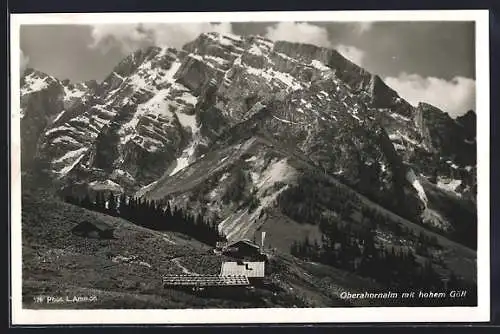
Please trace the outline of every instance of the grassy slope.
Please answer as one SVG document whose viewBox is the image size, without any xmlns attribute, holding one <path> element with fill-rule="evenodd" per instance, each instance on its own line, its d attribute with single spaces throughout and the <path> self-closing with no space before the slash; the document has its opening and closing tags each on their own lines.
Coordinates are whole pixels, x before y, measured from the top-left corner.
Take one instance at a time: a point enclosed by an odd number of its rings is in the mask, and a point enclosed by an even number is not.
<svg viewBox="0 0 500 334">
<path fill-rule="evenodd" d="M 317 264 L 308 264 L 286 255 L 276 254 L 272 257 L 266 271 L 272 286 L 244 292 L 239 290 L 228 295 L 213 295 L 200 297 L 194 294 L 161 287 L 161 275 L 168 273 L 196 272 L 202 274 L 215 274 L 219 272 L 222 258 L 213 254 L 208 246 L 179 234 L 158 232 L 137 226 L 122 219 L 100 214 L 61 202 L 48 196 L 35 195 L 25 191 L 23 195 L 22 227 L 23 253 L 23 304 L 27 308 L 220 308 L 273 307 L 308 307 L 347 306 L 337 297 L 340 291 L 377 291 L 381 288 L 370 281 L 345 272 Z M 109 240 L 88 239 L 73 235 L 69 230 L 82 220 L 99 221 L 115 227 L 115 239 Z M 34 297 L 39 295 L 52 296 L 97 296 L 97 301 L 90 303 L 34 304 Z M 124 258 L 134 258 L 127 262 Z"/>
<path fill-rule="evenodd" d="M 32 297 L 39 294 L 53 295 L 98 294 L 98 304 L 91 307 L 181 307 L 192 302 L 193 307 L 205 305 L 190 300 L 191 296 L 161 288 L 161 275 L 167 273 L 183 273 L 182 267 L 172 260 L 189 256 L 201 256 L 209 253 L 208 247 L 193 241 L 187 241 L 175 235 L 162 234 L 136 226 L 124 220 L 96 213 L 54 200 L 25 195 L 23 201 L 23 299 L 29 307 Z M 82 220 L 101 221 L 116 228 L 114 240 L 102 240 L 82 238 L 71 234 L 70 229 Z M 199 271 L 208 271 L 219 264 L 215 261 L 207 262 Z M 136 257 L 130 264 L 123 260 L 115 260 L 120 256 L 129 258 Z M 75 303 L 76 307 L 85 305 Z M 210 306 L 210 300 L 205 301 Z"/>
</svg>

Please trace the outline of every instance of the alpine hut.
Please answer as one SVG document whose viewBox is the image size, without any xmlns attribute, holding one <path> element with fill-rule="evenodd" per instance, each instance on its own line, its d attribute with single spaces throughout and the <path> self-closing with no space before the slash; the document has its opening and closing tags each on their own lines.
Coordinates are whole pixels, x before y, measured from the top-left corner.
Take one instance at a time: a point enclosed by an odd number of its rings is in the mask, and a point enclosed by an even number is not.
<svg viewBox="0 0 500 334">
<path fill-rule="evenodd" d="M 113 232 L 114 234 L 114 228 L 104 223 L 94 221 L 92 222 L 86 220 L 76 225 L 72 230 L 71 230 L 73 234 L 85 237 L 93 238 L 110 239 L 114 238 Z"/>
<path fill-rule="evenodd" d="M 257 260 L 261 260 L 263 255 L 262 254 L 260 246 L 247 239 L 242 239 L 228 244 L 223 250 L 223 254 L 231 257 L 240 259 Z"/>
</svg>

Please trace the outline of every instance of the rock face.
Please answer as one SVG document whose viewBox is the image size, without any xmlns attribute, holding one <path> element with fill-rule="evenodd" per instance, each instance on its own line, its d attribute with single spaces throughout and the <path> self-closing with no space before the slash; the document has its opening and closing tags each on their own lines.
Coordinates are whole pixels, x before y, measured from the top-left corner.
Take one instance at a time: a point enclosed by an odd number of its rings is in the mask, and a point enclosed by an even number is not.
<svg viewBox="0 0 500 334">
<path fill-rule="evenodd" d="M 23 140 L 23 168 L 28 168 L 29 157 L 36 155 L 48 161 L 60 187 L 69 191 L 76 186 L 106 186 L 154 199 L 169 199 L 218 218 L 227 234 L 242 237 L 250 234 L 258 228 L 259 222 L 294 185 L 312 181 L 306 174 L 313 170 L 332 177 L 374 201 L 416 222 L 429 224 L 438 229 L 453 228 L 455 207 L 435 205 L 443 197 L 450 197 L 460 205 L 475 201 L 476 182 L 475 139 L 475 115 L 472 111 L 454 120 L 435 107 L 422 103 L 415 108 L 377 77 L 341 56 L 336 50 L 282 41 L 273 42 L 258 36 L 243 37 L 206 32 L 179 50 L 155 47 L 137 51 L 121 61 L 102 83 L 69 84 L 35 71 L 26 71 L 21 88 Z M 259 210 L 250 212 L 249 206 Z"/>
</svg>

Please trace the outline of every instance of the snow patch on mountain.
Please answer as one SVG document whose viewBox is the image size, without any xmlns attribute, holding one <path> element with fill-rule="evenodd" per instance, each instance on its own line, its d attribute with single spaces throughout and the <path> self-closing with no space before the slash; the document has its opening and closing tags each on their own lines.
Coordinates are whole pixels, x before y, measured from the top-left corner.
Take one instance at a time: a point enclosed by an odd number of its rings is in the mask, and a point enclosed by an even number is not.
<svg viewBox="0 0 500 334">
<path fill-rule="evenodd" d="M 125 144 L 132 138 L 137 134 L 136 131 L 137 126 L 141 118 L 150 113 L 158 115 L 159 114 L 167 115 L 171 117 L 172 113 L 168 109 L 169 102 L 167 101 L 167 97 L 169 93 L 170 89 L 166 89 L 159 92 L 153 97 L 146 102 L 138 105 L 137 110 L 134 114 L 131 120 L 126 123 L 124 123 L 118 133 L 123 136 L 121 138 L 121 143 Z"/>
<path fill-rule="evenodd" d="M 248 52 L 253 55 L 259 56 L 263 55 L 263 53 L 260 48 L 256 45 L 252 45 L 250 49 L 249 48 Z"/>
<path fill-rule="evenodd" d="M 153 188 L 158 182 L 158 179 L 157 181 L 153 181 L 153 182 L 141 188 L 135 193 L 135 197 L 140 197 L 144 195 L 149 190 Z"/>
<path fill-rule="evenodd" d="M 45 89 L 49 86 L 49 77 L 41 77 L 36 75 L 36 72 L 33 72 L 28 75 L 24 77 L 24 84 L 22 88 L 21 89 L 21 96 L 26 94 L 30 94 Z"/>
<path fill-rule="evenodd" d="M 460 167 L 457 164 L 450 160 L 447 160 L 446 163 L 447 164 L 452 168 L 454 169 L 458 169 Z"/>
<path fill-rule="evenodd" d="M 46 131 L 45 135 L 48 136 L 59 131 L 67 131 L 71 132 L 73 129 L 73 128 L 67 125 L 63 125 L 55 128 L 50 129 L 47 131 Z"/>
<path fill-rule="evenodd" d="M 52 142 L 53 144 L 64 143 L 68 143 L 77 145 L 80 143 L 73 138 L 69 136 L 62 136 L 55 138 Z"/>
<path fill-rule="evenodd" d="M 106 191 L 123 192 L 123 188 L 118 184 L 108 179 L 109 180 L 101 181 L 94 181 L 90 183 L 89 182 L 89 186 L 94 190 L 99 191 Z"/>
<path fill-rule="evenodd" d="M 183 92 L 181 96 L 177 97 L 176 100 L 180 100 L 187 104 L 194 106 L 196 105 L 197 101 L 197 97 L 188 92 Z"/>
<path fill-rule="evenodd" d="M 236 46 L 236 43 L 241 42 L 242 40 L 241 36 L 240 36 L 225 32 L 223 33 L 215 33 L 212 32 L 203 34 L 205 36 L 225 46 Z"/>
<path fill-rule="evenodd" d="M 191 163 L 194 157 L 195 149 L 196 142 L 193 141 L 186 149 L 184 149 L 180 157 L 178 157 L 174 163 L 175 163 L 175 165 L 174 169 L 170 172 L 169 176 L 173 176 L 186 167 Z"/>
<path fill-rule="evenodd" d="M 311 66 L 312 66 L 321 71 L 331 71 L 331 68 L 328 67 L 323 63 L 315 59 L 311 61 Z"/>
<path fill-rule="evenodd" d="M 73 159 L 81 154 L 82 154 L 88 150 L 88 148 L 84 147 L 82 147 L 78 149 L 73 151 L 70 151 L 65 154 L 59 158 L 54 160 L 55 163 L 58 163 L 67 161 L 69 159 Z"/>
<path fill-rule="evenodd" d="M 231 213 L 223 219 L 219 226 L 219 230 L 223 231 L 229 240 L 232 240 L 247 237 L 247 234 L 255 229 L 259 223 L 259 219 L 266 208 L 274 205 L 280 193 L 288 189 L 288 185 L 294 180 L 297 175 L 297 171 L 289 164 L 287 158 L 281 159 L 275 158 L 268 162 L 262 154 L 256 154 L 244 160 L 248 163 L 252 185 L 253 194 L 258 200 L 258 206 L 252 210 L 246 209 L 242 209 Z M 273 186 L 278 182 L 284 182 L 282 187 L 276 188 Z"/>
<path fill-rule="evenodd" d="M 245 160 L 247 162 L 252 162 L 257 160 L 258 159 L 257 156 L 253 156 Z"/>
<path fill-rule="evenodd" d="M 265 79 L 267 82 L 271 84 L 277 80 L 286 86 L 286 88 L 292 91 L 300 90 L 305 87 L 297 80 L 294 77 L 287 73 L 276 71 L 270 68 L 263 69 L 259 69 L 252 67 L 247 67 L 247 72 L 252 75 Z"/>
<path fill-rule="evenodd" d="M 438 178 L 438 180 L 436 184 L 439 188 L 449 192 L 453 192 L 456 196 L 461 196 L 461 194 L 455 190 L 462 184 L 462 180 L 456 179 L 452 179 Z"/>
<path fill-rule="evenodd" d="M 183 151 L 182 155 L 178 158 L 176 159 L 175 163 L 175 167 L 171 172 L 169 175 L 169 176 L 173 176 L 174 175 L 189 165 L 189 158 L 191 149 L 189 147 L 187 150 Z"/>
<path fill-rule="evenodd" d="M 67 112 L 64 110 L 62 110 L 56 117 L 53 121 L 53 123 L 55 123 Z"/>
<path fill-rule="evenodd" d="M 187 115 L 181 112 L 182 113 L 177 113 L 177 118 L 178 116 L 179 121 L 183 127 L 185 127 L 190 128 L 193 133 L 194 133 L 198 131 L 198 127 L 196 125 L 196 116 L 194 115 Z"/>
<path fill-rule="evenodd" d="M 219 231 L 223 232 L 229 241 L 236 239 L 238 237 L 234 235 L 240 235 L 242 229 L 246 227 L 244 220 L 244 216 L 248 214 L 248 210 L 243 210 L 232 214 L 222 221 L 218 226 Z"/>
<path fill-rule="evenodd" d="M 132 85 L 137 90 L 135 91 L 142 90 L 152 92 L 156 92 L 160 84 L 174 83 L 174 77 L 181 65 L 180 61 L 177 60 L 172 63 L 166 72 L 161 68 L 152 64 L 153 61 L 157 61 L 166 55 L 166 49 L 162 48 L 160 52 L 151 60 L 149 60 L 141 64 L 135 73 L 128 78 L 125 82 Z"/>
<path fill-rule="evenodd" d="M 392 112 L 388 115 L 394 119 L 406 122 L 411 122 L 411 119 L 407 117 L 401 115 L 397 113 Z"/>
<path fill-rule="evenodd" d="M 477 143 L 475 142 L 477 141 L 473 140 L 464 139 L 464 142 L 467 144 L 474 145 Z"/>
<path fill-rule="evenodd" d="M 122 179 L 130 183 L 135 182 L 135 178 L 128 172 L 119 168 L 112 171 L 110 178 L 113 179 Z"/>
<path fill-rule="evenodd" d="M 264 171 L 259 175 L 261 175 L 256 183 L 257 183 L 257 187 L 262 188 L 266 186 L 271 186 L 277 182 L 283 182 L 292 178 L 296 175 L 295 169 L 288 164 L 287 159 L 283 159 L 273 163 Z"/>
<path fill-rule="evenodd" d="M 427 207 L 428 201 L 428 199 L 424 189 L 415 173 L 412 169 L 409 169 L 406 174 L 406 178 L 407 180 L 417 192 L 418 195 L 422 203 Z"/>
<path fill-rule="evenodd" d="M 66 86 L 64 86 L 64 91 L 65 95 L 64 99 L 67 100 L 78 99 L 83 97 L 86 93 L 86 91 L 78 89 L 77 87 L 72 88 L 72 89 Z"/>
<path fill-rule="evenodd" d="M 175 75 L 181 66 L 183 64 L 179 61 L 177 60 L 173 62 L 171 66 L 167 71 L 164 76 L 165 79 L 171 81 L 175 76 Z"/>
<path fill-rule="evenodd" d="M 421 215 L 421 218 L 423 223 L 431 226 L 440 230 L 447 231 L 449 231 L 452 227 L 453 226 L 436 211 L 428 207 L 426 207 L 423 211 Z"/>
<path fill-rule="evenodd" d="M 81 148 L 75 151 L 71 151 L 67 153 L 62 157 L 54 161 L 54 163 L 62 163 L 60 162 L 66 163 L 59 171 L 55 170 L 54 171 L 59 174 L 60 178 L 64 176 L 76 166 L 83 158 L 88 150 L 88 148 L 84 147 Z"/>
<path fill-rule="evenodd" d="M 279 121 L 284 123 L 289 124 L 301 125 L 302 123 L 293 122 L 288 120 L 282 119 L 273 115 L 272 116 L 273 118 Z"/>
</svg>

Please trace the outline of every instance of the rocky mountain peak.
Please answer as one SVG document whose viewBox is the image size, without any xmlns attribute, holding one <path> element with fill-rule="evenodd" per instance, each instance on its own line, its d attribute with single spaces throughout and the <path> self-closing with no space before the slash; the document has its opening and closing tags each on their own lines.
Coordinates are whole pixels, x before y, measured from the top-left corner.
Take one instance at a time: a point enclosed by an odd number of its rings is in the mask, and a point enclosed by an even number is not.
<svg viewBox="0 0 500 334">
<path fill-rule="evenodd" d="M 468 141 L 475 142 L 476 136 L 476 125 L 477 121 L 476 118 L 476 114 L 474 111 L 470 110 L 463 115 L 459 116 L 454 120 L 462 127 L 463 127 L 463 130 Z"/>
<path fill-rule="evenodd" d="M 125 193 L 154 194 L 155 198 L 168 198 L 164 187 L 156 188 L 155 184 L 175 184 L 177 177 L 187 184 L 175 191 L 185 203 L 209 210 L 208 197 L 194 199 L 194 194 L 204 186 L 188 175 L 196 175 L 209 157 L 219 156 L 221 160 L 209 160 L 214 168 L 212 187 L 226 174 L 242 181 L 240 190 L 253 188 L 270 206 L 278 195 L 259 183 L 264 174 L 277 182 L 276 171 L 268 165 L 289 170 L 280 159 L 288 156 L 286 164 L 303 161 L 326 174 L 335 177 L 354 189 L 393 208 L 401 207 L 415 217 L 420 215 L 418 201 L 432 207 L 434 198 L 425 194 L 424 187 L 428 179 L 439 188 L 441 179 L 469 180 L 474 163 L 472 146 L 463 129 L 473 116 L 467 115 L 455 121 L 437 108 L 423 103 L 415 108 L 384 83 L 382 79 L 348 60 L 336 50 L 313 45 L 280 41 L 274 42 L 259 36 L 242 36 L 205 32 L 179 50 L 154 46 L 138 50 L 122 60 L 101 83 L 91 82 L 76 84 L 54 80 L 58 94 L 50 94 L 39 83 L 53 80 L 34 71 L 28 72 L 21 93 L 27 115 L 36 114 L 43 103 L 47 111 L 43 125 L 33 128 L 34 115 L 23 119 L 25 130 L 33 134 L 27 145 L 51 163 L 53 173 L 64 190 L 71 191 L 74 184 L 87 186 L 109 184 Z M 234 159 L 255 144 L 267 153 L 251 161 Z M 238 203 L 233 202 L 212 207 L 221 215 Z M 45 100 L 39 101 L 26 92 L 37 87 Z M 472 187 L 452 190 L 459 196 Z M 233 176 L 237 169 L 243 170 L 246 176 Z M 249 224 L 254 224 L 258 216 L 250 216 Z"/>
<path fill-rule="evenodd" d="M 21 95 L 29 94 L 53 87 L 59 85 L 59 81 L 55 78 L 45 73 L 32 68 L 27 68 L 21 77 L 21 82 L 20 80 L 21 88 Z"/>
</svg>

